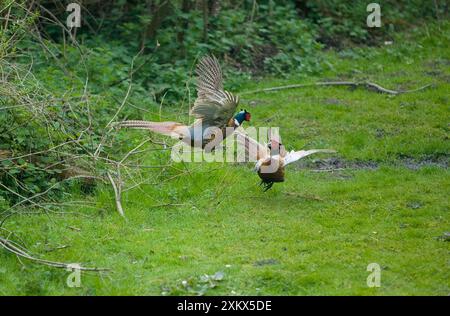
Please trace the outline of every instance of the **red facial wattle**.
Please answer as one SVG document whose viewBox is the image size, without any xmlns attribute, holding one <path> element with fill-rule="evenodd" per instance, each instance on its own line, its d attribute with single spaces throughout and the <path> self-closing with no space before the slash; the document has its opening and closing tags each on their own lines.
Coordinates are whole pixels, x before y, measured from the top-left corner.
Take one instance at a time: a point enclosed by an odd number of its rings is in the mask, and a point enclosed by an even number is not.
<svg viewBox="0 0 450 316">
<path fill-rule="evenodd" d="M 245 119 L 246 121 L 250 121 L 251 117 L 251 114 L 247 112 L 245 115 Z"/>
</svg>

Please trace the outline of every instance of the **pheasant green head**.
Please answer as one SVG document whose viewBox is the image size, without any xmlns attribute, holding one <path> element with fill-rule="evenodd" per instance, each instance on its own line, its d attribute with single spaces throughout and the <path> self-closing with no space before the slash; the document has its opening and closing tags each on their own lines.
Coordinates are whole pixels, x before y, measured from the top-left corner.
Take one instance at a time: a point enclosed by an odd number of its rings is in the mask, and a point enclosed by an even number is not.
<svg viewBox="0 0 450 316">
<path fill-rule="evenodd" d="M 244 109 L 241 109 L 241 111 L 237 113 L 234 117 L 235 121 L 241 125 L 243 121 L 250 121 L 251 117 L 251 116 L 250 112 L 246 112 L 248 111 Z"/>
</svg>

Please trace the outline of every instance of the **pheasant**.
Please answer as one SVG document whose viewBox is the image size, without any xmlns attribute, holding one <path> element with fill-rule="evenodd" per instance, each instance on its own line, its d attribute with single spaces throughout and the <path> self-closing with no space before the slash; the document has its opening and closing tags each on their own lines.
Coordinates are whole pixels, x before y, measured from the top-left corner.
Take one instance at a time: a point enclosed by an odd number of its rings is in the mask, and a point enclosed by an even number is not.
<svg viewBox="0 0 450 316">
<path fill-rule="evenodd" d="M 192 109 L 189 113 L 196 118 L 195 122 L 189 126 L 176 122 L 157 122 L 132 120 L 120 122 L 120 127 L 143 129 L 151 130 L 151 131 L 178 139 L 193 147 L 200 147 L 203 149 L 214 140 L 221 141 L 231 134 L 230 131 L 234 131 L 238 127 L 242 125 L 244 121 L 250 121 L 252 115 L 243 108 L 234 116 L 239 102 L 239 97 L 223 89 L 223 80 L 222 71 L 218 61 L 215 57 L 206 56 L 201 59 L 196 68 L 197 80 L 196 84 L 197 90 L 197 98 Z M 217 137 L 220 131 L 220 139 Z"/>
<path fill-rule="evenodd" d="M 254 170 L 257 172 L 261 180 L 260 185 L 264 185 L 264 193 L 268 190 L 277 182 L 285 182 L 285 166 L 307 156 L 317 153 L 335 153 L 336 151 L 328 149 L 317 149 L 294 151 L 287 152 L 279 137 L 275 137 L 274 135 L 269 135 L 269 142 L 267 146 L 265 146 L 241 131 L 236 131 L 238 144 L 244 146 L 246 154 L 257 158 Z"/>
</svg>

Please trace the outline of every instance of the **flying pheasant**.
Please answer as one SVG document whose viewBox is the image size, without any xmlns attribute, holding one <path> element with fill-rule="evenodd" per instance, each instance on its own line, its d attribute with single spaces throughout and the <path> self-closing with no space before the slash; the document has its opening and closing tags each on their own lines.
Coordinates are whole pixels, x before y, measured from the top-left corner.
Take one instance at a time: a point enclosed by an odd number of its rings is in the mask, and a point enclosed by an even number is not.
<svg viewBox="0 0 450 316">
<path fill-rule="evenodd" d="M 269 134 L 269 143 L 266 147 L 246 134 L 236 130 L 238 144 L 244 146 L 246 154 L 256 158 L 255 170 L 261 179 L 261 183 L 260 184 L 264 186 L 264 193 L 271 188 L 275 182 L 284 182 L 285 178 L 285 167 L 289 164 L 307 156 L 317 153 L 334 153 L 337 151 L 326 149 L 317 149 L 294 151 L 287 152 L 279 137 Z"/>
<path fill-rule="evenodd" d="M 234 115 L 239 102 L 239 97 L 235 96 L 231 93 L 223 89 L 223 80 L 222 71 L 218 61 L 215 57 L 205 56 L 200 61 L 197 66 L 196 72 L 197 76 L 197 98 L 190 113 L 196 120 L 192 125 L 188 126 L 175 122 L 161 122 L 139 121 L 133 120 L 120 122 L 120 126 L 130 128 L 145 129 L 181 140 L 192 147 L 200 147 L 204 149 L 206 145 L 216 139 L 218 142 L 230 135 L 229 130 L 233 131 L 245 121 L 250 121 L 251 114 L 243 109 Z M 221 132 L 220 139 L 216 136 Z"/>
</svg>

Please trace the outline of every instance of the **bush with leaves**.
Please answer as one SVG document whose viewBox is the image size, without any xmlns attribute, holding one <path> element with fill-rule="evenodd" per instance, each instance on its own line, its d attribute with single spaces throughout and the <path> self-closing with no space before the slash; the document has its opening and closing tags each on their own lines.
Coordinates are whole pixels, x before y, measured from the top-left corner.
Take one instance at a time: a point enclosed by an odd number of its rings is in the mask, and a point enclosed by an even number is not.
<svg viewBox="0 0 450 316">
<path fill-rule="evenodd" d="M 0 195 L 3 205 L 6 200 L 14 202 L 23 201 L 30 197 L 46 193 L 46 198 L 61 194 L 67 178 L 78 177 L 103 176 L 108 167 L 107 162 L 123 152 L 127 146 L 111 146 L 111 143 L 117 140 L 111 132 L 110 120 L 114 117 L 124 93 L 123 85 L 106 89 L 113 81 L 128 76 L 130 65 L 114 61 L 115 67 L 108 67 L 108 71 L 102 71 L 103 67 L 113 62 L 114 54 L 109 55 L 100 49 L 88 49 L 75 45 L 65 47 L 47 40 L 36 41 L 33 25 L 35 21 L 20 3 L 10 3 L 8 27 L 0 29 L 0 38 L 3 44 L 0 48 L 0 68 L 1 74 L 0 97 Z M 122 114 L 127 115 L 132 112 L 133 108 L 126 108 Z M 134 99 L 139 92 L 138 87 L 130 96 Z M 57 61 L 50 64 L 48 60 Z M 28 46 L 31 41 L 34 45 Z"/>
<path fill-rule="evenodd" d="M 319 30 L 319 40 L 329 46 L 334 46 L 340 48 L 344 48 L 350 46 L 354 43 L 361 44 L 376 44 L 382 42 L 380 39 L 391 39 L 393 32 L 399 31 L 416 26 L 421 23 L 430 19 L 445 19 L 448 15 L 449 6 L 447 1 L 439 0 L 434 1 L 424 0 L 385 0 L 375 1 L 380 5 L 381 13 L 381 28 L 368 28 L 366 22 L 367 16 L 371 13 L 367 11 L 367 6 L 371 1 L 358 0 L 354 1 L 328 0 L 318 0 L 316 1 L 306 1 L 298 6 L 299 14 L 318 26 Z"/>
</svg>

